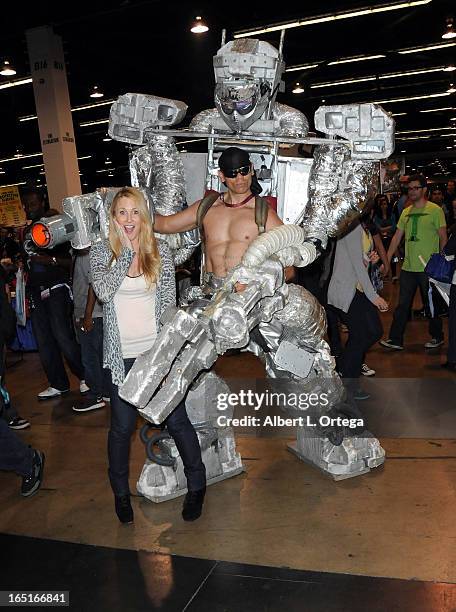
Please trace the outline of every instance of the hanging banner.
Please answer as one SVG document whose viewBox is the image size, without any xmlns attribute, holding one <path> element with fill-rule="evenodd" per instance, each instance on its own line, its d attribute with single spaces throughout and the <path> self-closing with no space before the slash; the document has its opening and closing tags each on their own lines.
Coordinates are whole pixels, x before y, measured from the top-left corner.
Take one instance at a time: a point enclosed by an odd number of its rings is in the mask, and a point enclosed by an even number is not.
<svg viewBox="0 0 456 612">
<path fill-rule="evenodd" d="M 15 227 L 26 225 L 26 215 L 21 202 L 18 187 L 16 186 L 11 186 L 7 187 L 0 187 L 0 226 Z"/>
</svg>

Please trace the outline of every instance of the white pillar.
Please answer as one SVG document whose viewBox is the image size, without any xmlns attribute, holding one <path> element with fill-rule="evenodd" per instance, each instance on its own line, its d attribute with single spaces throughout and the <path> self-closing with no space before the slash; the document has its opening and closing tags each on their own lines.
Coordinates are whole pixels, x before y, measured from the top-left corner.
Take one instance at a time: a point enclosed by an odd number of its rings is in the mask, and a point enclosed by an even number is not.
<svg viewBox="0 0 456 612">
<path fill-rule="evenodd" d="M 81 194 L 81 188 L 73 125 L 62 43 L 61 38 L 55 34 L 49 25 L 26 30 L 26 35 L 40 136 L 50 207 L 61 210 L 63 197 Z"/>
</svg>

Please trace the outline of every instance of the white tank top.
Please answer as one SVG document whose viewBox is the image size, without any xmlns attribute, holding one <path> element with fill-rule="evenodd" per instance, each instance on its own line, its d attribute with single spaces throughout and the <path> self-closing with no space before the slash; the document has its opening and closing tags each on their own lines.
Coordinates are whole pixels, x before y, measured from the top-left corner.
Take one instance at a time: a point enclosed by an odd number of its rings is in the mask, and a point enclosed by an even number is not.
<svg viewBox="0 0 456 612">
<path fill-rule="evenodd" d="M 152 347 L 157 335 L 155 313 L 156 285 L 154 283 L 151 288 L 147 287 L 144 275 L 134 277 L 126 276 L 114 297 L 114 304 L 120 335 L 122 354 L 123 358 L 135 358 L 141 353 Z"/>
</svg>

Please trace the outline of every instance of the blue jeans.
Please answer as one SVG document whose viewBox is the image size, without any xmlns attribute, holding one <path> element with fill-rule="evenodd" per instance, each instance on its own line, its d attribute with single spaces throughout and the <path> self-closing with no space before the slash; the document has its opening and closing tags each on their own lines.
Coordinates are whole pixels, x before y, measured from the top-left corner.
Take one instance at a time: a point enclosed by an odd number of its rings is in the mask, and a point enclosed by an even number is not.
<svg viewBox="0 0 456 612">
<path fill-rule="evenodd" d="M 103 370 L 103 317 L 95 317 L 93 320 L 93 327 L 91 331 L 87 332 L 83 332 L 80 328 L 79 321 L 76 326 L 77 337 L 81 347 L 81 357 L 84 370 L 84 379 L 90 390 L 87 395 L 92 398 L 96 399 L 109 394 L 109 378 L 107 370 Z"/>
<path fill-rule="evenodd" d="M 21 440 L 8 426 L 5 420 L 0 419 L 0 470 L 13 471 L 22 476 L 28 476 L 31 472 L 34 451 Z"/>
<path fill-rule="evenodd" d="M 403 345 L 404 336 L 409 314 L 417 288 L 420 289 L 426 313 L 429 320 L 429 335 L 439 341 L 443 339 L 443 326 L 441 318 L 437 316 L 431 317 L 428 298 L 429 279 L 425 272 L 414 272 L 402 270 L 400 274 L 400 279 L 399 302 L 394 312 L 393 319 L 389 333 L 389 337 L 394 344 Z"/>
<path fill-rule="evenodd" d="M 65 369 L 62 355 L 64 356 L 73 374 L 80 380 L 84 378 L 84 372 L 81 360 L 80 348 L 75 338 L 73 326 L 72 312 L 73 306 L 67 287 L 60 287 L 51 291 L 49 298 L 41 299 L 39 290 L 34 290 L 32 294 L 32 305 L 31 316 L 33 329 L 38 346 L 41 363 L 51 386 L 61 391 L 69 390 L 70 385 Z"/>
<path fill-rule="evenodd" d="M 448 347 L 447 358 L 450 363 L 456 363 L 456 285 L 452 284 L 450 290 L 449 309 L 449 313 L 448 328 L 449 332 Z"/>
<path fill-rule="evenodd" d="M 108 438 L 109 475 L 111 486 L 115 496 L 121 496 L 129 494 L 129 457 L 131 436 L 135 430 L 138 413 L 135 407 L 121 399 L 118 394 L 118 387 L 111 382 L 110 396 L 111 402 L 111 425 Z M 187 415 L 183 400 L 174 410 L 163 423 L 174 440 L 183 462 L 187 485 L 189 491 L 198 491 L 206 486 L 206 476 L 205 467 L 202 461 L 201 452 L 197 435 Z M 124 359 L 125 373 L 127 374 L 136 359 Z"/>
</svg>

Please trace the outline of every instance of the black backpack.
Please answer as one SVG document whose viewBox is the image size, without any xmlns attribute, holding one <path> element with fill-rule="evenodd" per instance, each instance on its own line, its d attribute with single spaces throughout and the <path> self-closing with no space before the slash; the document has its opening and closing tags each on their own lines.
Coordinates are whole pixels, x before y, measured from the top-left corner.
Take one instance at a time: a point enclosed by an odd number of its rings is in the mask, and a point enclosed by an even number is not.
<svg viewBox="0 0 456 612">
<path fill-rule="evenodd" d="M 267 200 L 259 196 L 255 196 L 255 221 L 258 228 L 258 233 L 261 234 L 265 232 L 269 208 Z M 197 210 L 197 226 L 201 233 L 201 235 L 204 239 L 203 222 L 205 216 L 211 207 L 220 196 L 219 192 L 211 192 L 201 200 Z"/>
</svg>

